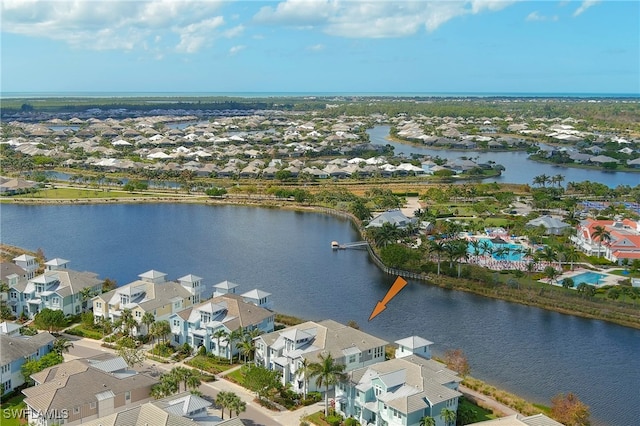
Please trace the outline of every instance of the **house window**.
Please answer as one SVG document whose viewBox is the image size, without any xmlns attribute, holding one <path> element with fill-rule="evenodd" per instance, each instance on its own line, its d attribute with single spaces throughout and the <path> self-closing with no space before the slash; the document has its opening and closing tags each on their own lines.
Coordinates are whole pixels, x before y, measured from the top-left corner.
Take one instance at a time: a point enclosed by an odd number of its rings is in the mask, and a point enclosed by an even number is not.
<svg viewBox="0 0 640 426">
<path fill-rule="evenodd" d="M 52 304 L 58 306 L 60 301 L 59 297 L 53 297 L 52 300 Z"/>
<path fill-rule="evenodd" d="M 142 315 L 140 311 L 135 311 L 135 317 L 136 317 L 140 318 Z"/>
<path fill-rule="evenodd" d="M 96 308 L 100 308 L 100 310 L 102 306 L 101 302 L 96 302 Z"/>
<path fill-rule="evenodd" d="M 96 402 L 90 402 L 89 404 L 89 408 L 91 409 L 95 409 L 96 407 Z"/>
<path fill-rule="evenodd" d="M 174 337 L 174 341 L 177 343 L 179 343 L 180 339 L 180 336 L 177 334 L 175 334 Z"/>
<path fill-rule="evenodd" d="M 173 325 L 174 327 L 178 327 L 179 325 L 179 320 L 175 319 L 173 321 Z"/>
<path fill-rule="evenodd" d="M 182 301 L 178 301 L 174 303 L 174 309 L 176 309 L 180 308 L 181 302 Z"/>
<path fill-rule="evenodd" d="M 75 414 L 79 414 L 80 412 L 80 406 L 75 406 L 73 409 L 73 413 Z"/>
<path fill-rule="evenodd" d="M 347 362 L 351 363 L 355 363 L 356 361 L 356 357 L 355 355 L 352 355 L 349 357 L 349 361 Z"/>
<path fill-rule="evenodd" d="M 5 365 L 4 364 L 1 368 L 1 372 L 3 373 L 5 373 L 9 372 L 10 368 L 10 363 Z"/>
<path fill-rule="evenodd" d="M 130 403 L 131 399 L 131 393 L 130 391 L 126 391 L 125 394 L 125 401 L 129 401 Z"/>
<path fill-rule="evenodd" d="M 4 392 L 8 392 L 12 390 L 11 380 L 9 380 L 5 382 L 4 381 L 3 386 Z"/>
</svg>

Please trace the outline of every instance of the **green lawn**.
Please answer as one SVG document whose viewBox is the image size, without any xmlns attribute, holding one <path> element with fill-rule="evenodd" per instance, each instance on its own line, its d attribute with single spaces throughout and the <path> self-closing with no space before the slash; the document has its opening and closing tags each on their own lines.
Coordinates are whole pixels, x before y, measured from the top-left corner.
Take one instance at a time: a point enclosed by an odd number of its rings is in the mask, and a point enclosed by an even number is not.
<svg viewBox="0 0 640 426">
<path fill-rule="evenodd" d="M 21 394 L 6 401 L 4 401 L 0 404 L 0 408 L 2 413 L 0 423 L 4 426 L 15 426 L 22 425 L 26 424 L 26 420 L 19 419 L 20 414 L 19 411 L 26 408 L 26 404 L 24 404 L 25 395 Z"/>
<path fill-rule="evenodd" d="M 186 362 L 186 364 L 204 371 L 206 371 L 212 374 L 217 374 L 221 372 L 225 371 L 233 367 L 233 364 L 230 365 L 227 360 L 222 359 L 207 355 L 198 355 Z"/>
<path fill-rule="evenodd" d="M 101 340 L 103 336 L 102 332 L 91 329 L 86 327 L 81 324 L 67 330 L 66 333 L 69 334 L 88 338 L 96 340 Z"/>
<path fill-rule="evenodd" d="M 458 411 L 467 409 L 474 414 L 472 423 L 476 423 L 478 422 L 485 421 L 497 418 L 491 411 L 481 407 L 477 405 L 465 398 L 460 398 L 459 401 Z"/>
<path fill-rule="evenodd" d="M 104 198 L 121 198 L 144 197 L 151 196 L 154 194 L 149 194 L 131 193 L 123 191 L 115 191 L 98 189 L 64 188 L 56 188 L 54 189 L 47 189 L 34 193 L 18 195 L 11 198 L 30 198 L 53 199 L 81 199 Z"/>
</svg>

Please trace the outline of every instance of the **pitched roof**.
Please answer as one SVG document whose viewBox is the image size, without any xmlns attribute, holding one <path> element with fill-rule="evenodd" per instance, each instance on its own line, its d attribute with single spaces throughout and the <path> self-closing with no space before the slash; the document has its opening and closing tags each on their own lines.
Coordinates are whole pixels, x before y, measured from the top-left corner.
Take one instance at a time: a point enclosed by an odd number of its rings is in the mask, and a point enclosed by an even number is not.
<svg viewBox="0 0 640 426">
<path fill-rule="evenodd" d="M 411 336 L 406 338 L 395 341 L 396 344 L 412 349 L 414 349 L 434 344 L 433 342 L 418 336 Z"/>
<path fill-rule="evenodd" d="M 90 426 L 147 426 L 151 425 L 156 426 L 193 426 L 195 423 L 191 420 L 178 415 L 168 413 L 150 402 L 123 411 L 89 421 L 83 421 L 83 425 Z"/>
<path fill-rule="evenodd" d="M 4 365 L 16 360 L 33 354 L 38 351 L 41 347 L 52 344 L 55 339 L 49 332 L 42 332 L 32 336 L 11 336 L 3 334 L 0 334 L 0 365 Z"/>
<path fill-rule="evenodd" d="M 116 395 L 142 388 L 149 387 L 158 381 L 153 378 L 142 374 L 138 374 L 134 371 L 127 371 L 128 374 L 114 374 L 94 367 L 88 359 L 77 359 L 44 370 L 38 374 L 45 377 L 45 381 L 39 385 L 22 390 L 26 397 L 25 403 L 31 407 L 40 411 L 69 409 L 72 407 L 98 401 L 98 396 L 109 390 Z"/>
</svg>

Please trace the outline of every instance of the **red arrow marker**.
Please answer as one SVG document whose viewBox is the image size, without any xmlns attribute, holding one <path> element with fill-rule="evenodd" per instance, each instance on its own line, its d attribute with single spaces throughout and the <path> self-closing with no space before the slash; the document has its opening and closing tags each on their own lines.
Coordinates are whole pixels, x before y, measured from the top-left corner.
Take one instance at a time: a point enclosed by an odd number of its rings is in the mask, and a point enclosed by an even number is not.
<svg viewBox="0 0 640 426">
<path fill-rule="evenodd" d="M 369 322 L 387 308 L 386 306 L 406 285 L 408 282 L 401 277 L 399 275 L 383 299 L 377 303 L 372 312 L 369 318 Z"/>
</svg>

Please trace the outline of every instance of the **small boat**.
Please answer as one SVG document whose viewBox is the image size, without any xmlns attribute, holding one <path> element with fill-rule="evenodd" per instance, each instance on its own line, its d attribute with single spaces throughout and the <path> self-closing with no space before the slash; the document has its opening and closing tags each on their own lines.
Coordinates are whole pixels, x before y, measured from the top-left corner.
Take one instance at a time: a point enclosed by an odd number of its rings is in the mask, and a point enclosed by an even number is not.
<svg viewBox="0 0 640 426">
<path fill-rule="evenodd" d="M 336 241 L 332 241 L 331 244 L 332 249 L 335 250 L 339 249 L 340 247 L 339 243 Z"/>
</svg>

